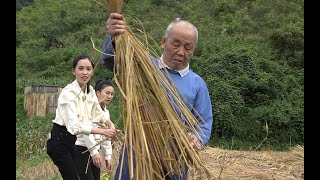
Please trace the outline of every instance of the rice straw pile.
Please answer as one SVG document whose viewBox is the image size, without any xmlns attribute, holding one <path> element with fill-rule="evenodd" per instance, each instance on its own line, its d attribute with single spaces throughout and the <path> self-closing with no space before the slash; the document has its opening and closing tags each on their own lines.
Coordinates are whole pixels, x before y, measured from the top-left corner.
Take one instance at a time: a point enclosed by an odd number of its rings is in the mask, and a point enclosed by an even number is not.
<svg viewBox="0 0 320 180">
<path fill-rule="evenodd" d="M 114 37 L 115 45 L 115 60 L 114 79 L 121 93 L 121 111 L 124 122 L 124 144 L 125 148 L 119 153 L 123 154 L 125 150 L 128 150 L 128 159 L 130 179 L 163 179 L 169 174 L 164 174 L 164 167 L 168 172 L 173 171 L 181 174 L 185 164 L 198 170 L 202 173 L 206 175 L 208 180 L 213 177 L 201 159 L 197 150 L 190 146 L 190 140 L 187 132 L 195 133 L 199 138 L 196 129 L 202 132 L 198 121 L 188 109 L 179 96 L 167 72 L 164 74 L 158 69 L 150 58 L 150 50 L 143 45 L 128 26 L 126 26 L 126 32 Z M 122 4 L 122 0 L 105 0 L 105 4 L 109 12 L 121 13 Z M 120 165 L 121 169 L 123 165 L 123 160 Z M 183 118 L 185 123 L 181 122 Z"/>
<path fill-rule="evenodd" d="M 304 180 L 304 147 L 298 145 L 287 151 L 272 151 L 268 150 L 260 151 L 248 151 L 230 150 L 218 148 L 207 147 L 205 151 L 200 151 L 200 156 L 205 157 L 205 161 L 209 168 L 211 172 L 217 176 L 217 179 L 226 180 L 273 180 Z M 200 175 L 197 171 L 193 171 L 191 168 L 188 176 L 190 180 L 201 180 L 206 179 Z"/>
</svg>

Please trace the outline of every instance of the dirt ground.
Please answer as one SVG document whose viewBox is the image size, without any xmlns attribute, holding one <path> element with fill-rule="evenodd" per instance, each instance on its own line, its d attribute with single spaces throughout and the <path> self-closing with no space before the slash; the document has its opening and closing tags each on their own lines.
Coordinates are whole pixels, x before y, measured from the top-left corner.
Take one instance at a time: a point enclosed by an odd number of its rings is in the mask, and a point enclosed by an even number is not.
<svg viewBox="0 0 320 180">
<path fill-rule="evenodd" d="M 304 180 L 304 148 L 300 146 L 295 146 L 292 150 L 287 152 L 265 151 L 246 151 L 226 150 L 218 148 L 208 147 L 200 153 L 200 155 L 213 176 L 211 179 L 226 180 Z M 59 173 L 56 167 L 50 160 L 48 161 L 33 167 L 23 169 L 21 172 L 25 178 L 23 179 L 51 179 L 59 174 Z M 189 180 L 206 180 L 210 178 L 199 174 L 198 172 L 191 168 L 189 172 Z M 117 161 L 115 155 L 113 161 Z M 116 162 L 114 162 L 114 170 L 115 166 Z M 101 173 L 104 174 L 105 170 Z"/>
</svg>

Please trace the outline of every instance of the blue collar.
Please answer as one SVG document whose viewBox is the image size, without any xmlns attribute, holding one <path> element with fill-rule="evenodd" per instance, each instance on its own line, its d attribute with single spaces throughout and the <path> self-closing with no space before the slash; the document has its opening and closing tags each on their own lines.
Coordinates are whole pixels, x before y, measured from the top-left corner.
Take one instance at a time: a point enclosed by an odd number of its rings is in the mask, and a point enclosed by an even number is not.
<svg viewBox="0 0 320 180">
<path fill-rule="evenodd" d="M 183 69 L 178 71 L 174 70 L 171 71 L 173 71 L 178 72 L 181 77 L 184 77 L 189 71 L 189 63 L 186 68 Z M 165 67 L 171 70 L 170 68 L 170 66 L 169 68 L 167 64 L 165 64 L 165 62 L 163 60 L 163 54 L 160 58 L 160 63 L 158 63 L 158 65 L 160 69 Z"/>
</svg>

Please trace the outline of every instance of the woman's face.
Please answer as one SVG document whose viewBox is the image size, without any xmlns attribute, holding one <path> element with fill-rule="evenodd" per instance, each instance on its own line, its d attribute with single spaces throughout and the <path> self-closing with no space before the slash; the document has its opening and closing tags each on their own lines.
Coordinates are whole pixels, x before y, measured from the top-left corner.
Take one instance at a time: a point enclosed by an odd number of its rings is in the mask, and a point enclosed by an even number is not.
<svg viewBox="0 0 320 180">
<path fill-rule="evenodd" d="M 114 96 L 114 88 L 111 86 L 107 86 L 105 87 L 101 90 L 96 92 L 98 99 L 100 104 L 106 106 L 104 105 L 108 105 L 113 98 Z"/>
<path fill-rule="evenodd" d="M 80 86 L 81 87 L 85 84 L 89 83 L 88 82 L 91 78 L 93 74 L 93 69 L 91 61 L 88 59 L 82 59 L 78 61 L 76 67 L 72 69 L 72 74 L 74 75 Z"/>
</svg>

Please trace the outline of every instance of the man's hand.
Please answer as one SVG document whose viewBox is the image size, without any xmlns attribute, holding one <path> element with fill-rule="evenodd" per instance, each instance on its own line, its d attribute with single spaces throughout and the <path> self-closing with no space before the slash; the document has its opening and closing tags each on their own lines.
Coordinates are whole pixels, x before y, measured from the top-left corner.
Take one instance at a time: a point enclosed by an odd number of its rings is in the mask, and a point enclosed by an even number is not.
<svg viewBox="0 0 320 180">
<path fill-rule="evenodd" d="M 114 37 L 115 36 L 119 34 L 121 34 L 125 32 L 125 25 L 124 16 L 118 13 L 110 13 L 110 15 L 107 21 L 107 31 L 110 35 Z"/>
<path fill-rule="evenodd" d="M 195 135 L 191 133 L 188 133 L 190 139 L 190 143 L 191 147 L 195 148 L 199 150 L 205 149 L 204 148 L 204 146 L 203 145 Z"/>
</svg>

